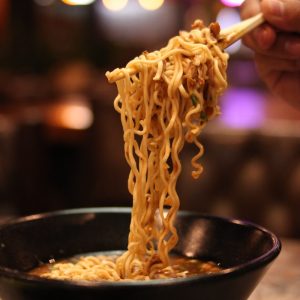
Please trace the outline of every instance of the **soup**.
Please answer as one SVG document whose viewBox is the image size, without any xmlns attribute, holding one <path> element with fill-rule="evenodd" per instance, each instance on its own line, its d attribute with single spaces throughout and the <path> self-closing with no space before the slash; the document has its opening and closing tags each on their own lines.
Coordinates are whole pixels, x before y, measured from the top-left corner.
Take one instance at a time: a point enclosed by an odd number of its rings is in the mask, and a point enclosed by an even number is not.
<svg viewBox="0 0 300 300">
<path fill-rule="evenodd" d="M 48 264 L 44 264 L 30 271 L 28 274 L 50 279 L 85 281 L 91 281 L 95 282 L 99 281 L 108 280 L 108 272 L 113 281 L 117 281 L 130 280 L 128 279 L 121 278 L 116 273 L 112 276 L 116 261 L 120 253 L 118 252 L 113 253 L 111 252 L 106 254 L 104 253 L 99 254 L 95 253 L 87 255 L 75 256 L 68 259 L 59 261 L 51 260 Z M 181 278 L 204 274 L 216 273 L 222 270 L 218 264 L 210 261 L 202 261 L 197 259 L 180 256 L 176 256 L 172 255 L 170 258 L 170 264 L 164 268 L 160 268 L 146 276 L 140 278 L 140 280 L 145 280 L 171 278 Z"/>
</svg>

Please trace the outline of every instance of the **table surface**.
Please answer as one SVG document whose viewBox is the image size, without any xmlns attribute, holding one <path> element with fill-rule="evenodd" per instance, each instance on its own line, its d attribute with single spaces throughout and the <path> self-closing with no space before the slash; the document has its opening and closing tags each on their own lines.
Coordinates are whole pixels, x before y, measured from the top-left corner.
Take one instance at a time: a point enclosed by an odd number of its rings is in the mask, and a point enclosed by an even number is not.
<svg viewBox="0 0 300 300">
<path fill-rule="evenodd" d="M 282 239 L 282 250 L 280 254 L 253 293 L 248 300 L 296 300 L 300 299 L 300 241 L 292 240 L 288 240 Z"/>
</svg>

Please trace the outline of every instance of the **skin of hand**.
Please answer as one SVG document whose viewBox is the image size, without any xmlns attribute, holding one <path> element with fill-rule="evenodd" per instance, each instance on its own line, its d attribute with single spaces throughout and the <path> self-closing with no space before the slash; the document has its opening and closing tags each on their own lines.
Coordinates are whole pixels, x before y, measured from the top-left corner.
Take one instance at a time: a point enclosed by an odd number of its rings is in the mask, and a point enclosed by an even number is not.
<svg viewBox="0 0 300 300">
<path fill-rule="evenodd" d="M 259 75 L 273 93 L 283 99 L 300 108 L 300 0 L 246 0 L 241 7 L 241 17 L 244 19 L 252 16 L 260 12 L 262 12 L 267 22 L 247 35 L 243 40 L 244 44 L 254 50 L 254 58 Z"/>
</svg>

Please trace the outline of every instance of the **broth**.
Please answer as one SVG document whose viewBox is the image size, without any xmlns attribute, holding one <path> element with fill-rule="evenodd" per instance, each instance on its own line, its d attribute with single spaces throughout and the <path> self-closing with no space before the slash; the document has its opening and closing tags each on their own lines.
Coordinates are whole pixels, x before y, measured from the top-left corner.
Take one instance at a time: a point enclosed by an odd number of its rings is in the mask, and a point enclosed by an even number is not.
<svg viewBox="0 0 300 300">
<path fill-rule="evenodd" d="M 52 260 L 48 263 L 35 268 L 28 273 L 32 275 L 50 279 L 73 280 L 96 281 L 106 281 L 103 269 L 103 265 L 105 270 L 117 272 L 112 269 L 116 267 L 115 263 L 120 254 L 110 252 L 105 254 L 94 253 L 86 255 L 77 256 L 67 259 L 58 261 Z M 172 278 L 181 278 L 204 274 L 216 273 L 222 270 L 215 262 L 209 261 L 202 261 L 197 259 L 174 255 L 170 257 L 170 265 L 166 267 L 158 269 L 147 277 L 146 280 Z M 128 280 L 129 279 L 118 278 L 117 275 L 114 281 Z M 101 267 L 101 272 L 97 272 L 97 266 Z"/>
</svg>

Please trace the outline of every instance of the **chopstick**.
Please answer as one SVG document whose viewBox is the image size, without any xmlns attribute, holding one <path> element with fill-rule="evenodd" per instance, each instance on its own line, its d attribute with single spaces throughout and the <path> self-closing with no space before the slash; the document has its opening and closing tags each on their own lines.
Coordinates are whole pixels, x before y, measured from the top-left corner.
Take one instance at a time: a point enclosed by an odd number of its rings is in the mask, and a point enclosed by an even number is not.
<svg viewBox="0 0 300 300">
<path fill-rule="evenodd" d="M 262 13 L 260 13 L 256 15 L 241 22 L 231 26 L 222 30 L 221 31 L 219 35 L 219 42 L 220 46 L 224 49 L 226 48 L 235 42 L 246 34 L 254 29 L 263 23 L 265 20 Z"/>
<path fill-rule="evenodd" d="M 262 24 L 265 20 L 261 12 L 253 17 L 250 18 L 222 30 L 219 35 L 218 43 L 223 50 L 235 42 L 243 36 L 255 28 Z M 124 78 L 124 74 L 121 69 L 118 68 L 111 72 L 106 72 L 105 74 L 109 80 L 110 84 L 121 79 Z M 127 72 L 131 75 L 135 74 L 138 70 L 131 68 L 127 68 Z"/>
</svg>

